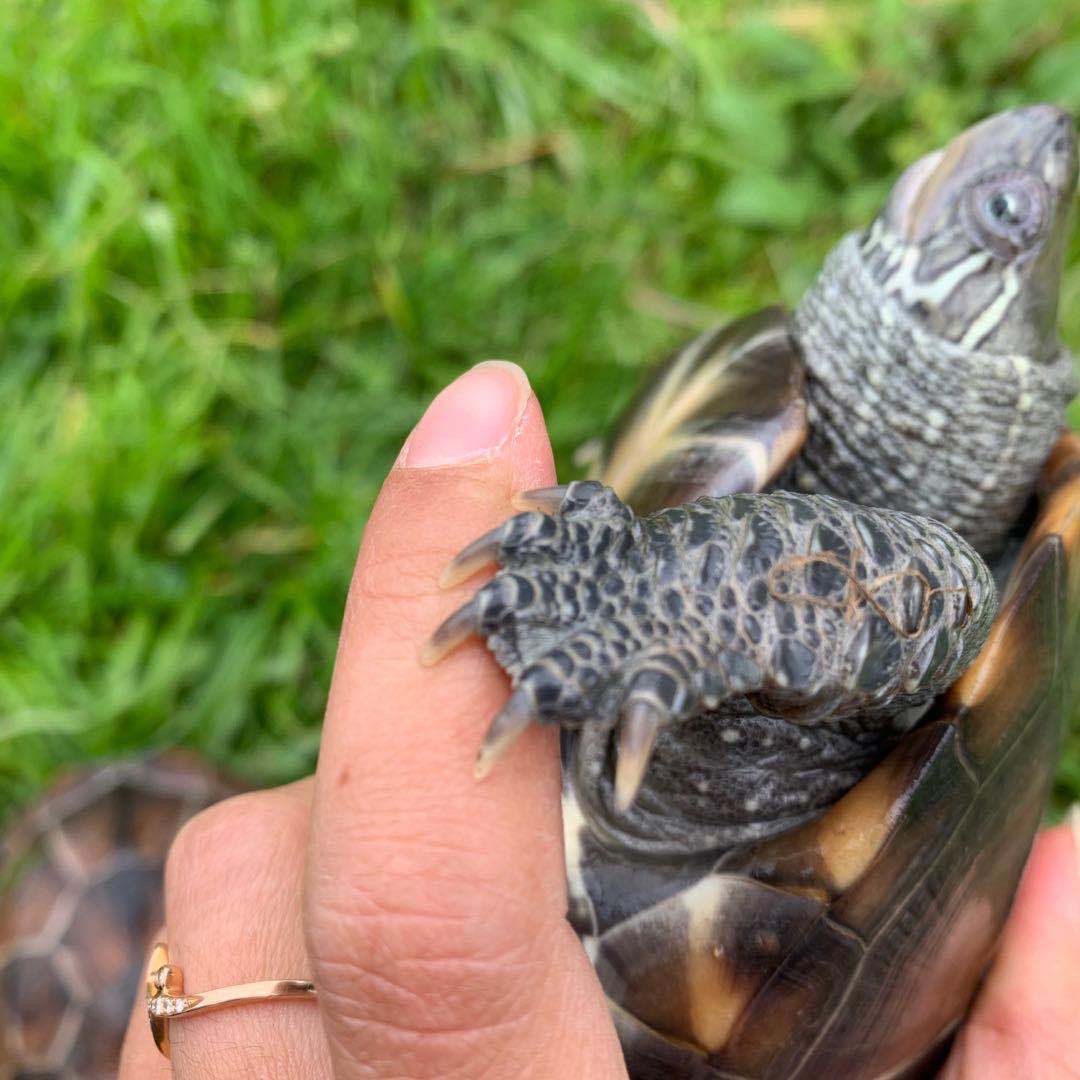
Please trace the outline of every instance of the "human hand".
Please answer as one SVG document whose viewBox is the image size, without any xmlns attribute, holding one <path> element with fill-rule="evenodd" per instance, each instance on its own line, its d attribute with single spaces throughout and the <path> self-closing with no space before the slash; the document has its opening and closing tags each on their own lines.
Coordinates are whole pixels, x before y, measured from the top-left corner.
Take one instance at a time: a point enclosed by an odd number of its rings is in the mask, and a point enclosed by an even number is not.
<svg viewBox="0 0 1080 1080">
<path fill-rule="evenodd" d="M 319 1008 L 296 1002 L 262 1003 L 171 1023 L 173 1073 L 179 1078 L 294 1077 L 625 1077 L 615 1035 L 591 967 L 568 924 L 559 814 L 559 765 L 555 732 L 534 730 L 488 781 L 476 783 L 472 764 L 485 726 L 506 696 L 505 679 L 480 645 L 470 645 L 435 670 L 418 665 L 419 645 L 462 598 L 438 589 L 440 572 L 459 548 L 506 517 L 513 492 L 554 483 L 552 457 L 539 406 L 520 368 L 499 364 L 475 368 L 443 392 L 417 427 L 390 474 L 367 525 L 349 593 L 315 778 L 281 789 L 244 795 L 213 807 L 189 822 L 174 844 L 166 870 L 166 941 L 190 991 L 265 978 L 315 978 Z M 150 1040 L 144 1005 L 135 1009 L 121 1077 L 171 1075 Z"/>
<path fill-rule="evenodd" d="M 521 372 L 511 365 L 481 365 L 444 390 L 413 433 L 386 482 L 365 533 L 347 604 L 317 775 L 293 786 L 232 798 L 195 818 L 176 839 L 166 872 L 166 931 L 162 934 L 191 991 L 265 978 L 315 978 L 319 1008 L 291 1001 L 248 1006 L 172 1023 L 172 1067 L 155 1051 L 141 1001 L 135 1006 L 120 1079 L 175 1075 L 180 1078 L 257 1077 L 626 1077 L 617 1043 L 594 972 L 564 918 L 566 900 L 559 814 L 558 754 L 554 732 L 531 729 L 483 785 L 473 780 L 472 761 L 487 723 L 506 698 L 506 681 L 481 645 L 471 642 L 434 670 L 418 666 L 418 645 L 460 600 L 436 587 L 442 568 L 468 541 L 506 518 L 512 493 L 553 483 L 554 473 L 541 411 Z M 1074 832 L 1063 826 L 1044 835 L 1035 848 L 995 965 L 944 1072 L 950 1077 L 1072 1076 L 1078 1069 L 1073 1020 L 1080 1010 L 1080 858 Z"/>
</svg>

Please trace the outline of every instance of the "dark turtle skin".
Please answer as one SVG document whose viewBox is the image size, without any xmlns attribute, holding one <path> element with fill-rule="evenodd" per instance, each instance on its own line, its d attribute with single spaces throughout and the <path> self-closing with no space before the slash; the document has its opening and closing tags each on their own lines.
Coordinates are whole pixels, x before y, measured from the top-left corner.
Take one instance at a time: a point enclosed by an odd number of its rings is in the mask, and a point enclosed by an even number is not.
<svg viewBox="0 0 1080 1080">
<path fill-rule="evenodd" d="M 156 760 L 117 762 L 69 776 L 14 824 L 0 844 L 4 892 L 0 904 L 0 1075 L 29 1079 L 86 1080 L 116 1076 L 121 1046 L 153 937 L 163 923 L 162 871 L 174 834 L 187 818 L 236 789 L 189 755 L 174 752 Z"/>
<path fill-rule="evenodd" d="M 465 567 L 492 548 L 503 570 L 436 634 L 432 647 L 441 649 L 464 633 L 482 633 L 516 687 L 487 744 L 489 754 L 531 718 L 582 728 L 574 765 L 582 798 L 622 811 L 608 816 L 609 837 L 630 830 L 641 853 L 686 858 L 794 824 L 831 804 L 880 756 L 880 742 L 896 737 L 972 661 L 986 638 L 997 604 L 990 571 L 970 546 L 941 524 L 898 512 L 868 512 L 827 496 L 784 493 L 706 498 L 639 519 L 610 489 L 589 480 L 569 485 L 555 516 L 524 512 L 462 554 Z M 790 759 L 781 753 L 774 765 L 753 752 L 732 777 L 731 761 L 770 736 L 779 743 L 791 726 L 782 718 L 828 719 L 833 737 L 802 757 L 805 780 L 795 791 L 788 782 Z M 689 740 L 702 746 L 718 736 L 724 747 L 716 774 L 702 752 L 692 784 L 677 782 Z M 624 771 L 627 761 L 645 761 L 634 740 L 649 740 L 663 727 L 651 761 L 652 783 L 630 807 L 641 775 Z M 613 781 L 606 768 L 607 741 L 621 713 L 620 771 Z M 596 575 L 582 575 L 581 565 L 596 567 Z"/>
<path fill-rule="evenodd" d="M 450 586 L 495 561 L 497 575 L 434 633 L 425 658 L 433 662 L 470 634 L 482 635 L 513 681 L 511 699 L 490 726 L 477 762 L 480 776 L 533 721 L 563 728 L 564 818 L 571 920 L 595 964 L 634 1078 L 859 1078 L 930 1075 L 967 1008 L 995 948 L 1051 785 L 1075 659 L 1080 602 L 1080 439 L 1065 432 L 1065 408 L 1076 390 L 1072 359 L 1055 334 L 1066 223 L 1078 176 L 1072 118 L 1044 104 L 984 120 L 906 171 L 869 229 L 841 241 L 792 317 L 772 308 L 693 341 L 656 370 L 606 441 L 593 480 L 521 496 L 522 513 L 463 551 L 444 577 Z"/>
</svg>

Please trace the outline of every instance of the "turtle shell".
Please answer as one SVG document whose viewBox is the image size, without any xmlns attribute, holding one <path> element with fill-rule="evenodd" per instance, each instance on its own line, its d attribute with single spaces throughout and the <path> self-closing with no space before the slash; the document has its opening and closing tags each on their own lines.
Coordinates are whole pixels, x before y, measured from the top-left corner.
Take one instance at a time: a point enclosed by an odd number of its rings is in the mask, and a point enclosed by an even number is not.
<svg viewBox="0 0 1080 1080">
<path fill-rule="evenodd" d="M 770 307 L 703 334 L 658 365 L 617 422 L 594 463 L 594 475 L 616 491 L 640 515 L 705 496 L 764 490 L 783 470 L 803 447 L 807 433 L 804 362 L 792 337 L 787 314 L 779 307 Z"/>
<path fill-rule="evenodd" d="M 66 778 L 20 819 L 0 844 L 4 891 L 0 906 L 0 1065 L 20 1077 L 115 1077 L 123 1038 L 152 938 L 163 922 L 162 876 L 165 858 L 176 831 L 188 817 L 234 789 L 191 756 L 176 752 L 151 761 L 116 762 Z"/>
<path fill-rule="evenodd" d="M 1043 470 L 1037 515 L 1014 564 L 991 635 L 973 666 L 879 765 L 817 820 L 733 852 L 683 884 L 680 891 L 605 929 L 587 943 L 616 1021 L 633 1078 L 816 1077 L 833 1074 L 848 1078 L 923 1075 L 961 1020 L 994 951 L 1052 783 L 1080 617 L 1080 437 L 1064 435 Z M 567 833 L 570 856 L 582 851 L 580 835 Z"/>
</svg>

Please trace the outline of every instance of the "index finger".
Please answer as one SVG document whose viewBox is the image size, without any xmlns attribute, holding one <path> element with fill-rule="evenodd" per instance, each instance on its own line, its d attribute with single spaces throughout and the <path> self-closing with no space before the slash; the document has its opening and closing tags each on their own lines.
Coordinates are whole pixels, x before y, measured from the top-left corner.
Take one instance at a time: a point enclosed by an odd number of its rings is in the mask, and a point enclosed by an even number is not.
<svg viewBox="0 0 1080 1080">
<path fill-rule="evenodd" d="M 530 730 L 487 782 L 476 783 L 472 766 L 484 728 L 507 696 L 507 681 L 479 645 L 467 646 L 434 670 L 418 664 L 419 645 L 463 596 L 439 591 L 438 578 L 449 559 L 471 540 L 506 517 L 513 492 L 553 482 L 553 465 L 540 410 L 521 371 L 511 365 L 480 365 L 457 381 L 433 403 L 389 476 L 368 524 L 352 583 L 327 711 L 318 772 L 307 880 L 306 914 L 308 939 L 334 1064 L 343 1075 L 582 1075 L 601 1077 L 622 1072 L 617 1044 L 593 971 L 564 918 L 566 899 L 559 817 L 559 766 L 554 732 Z"/>
</svg>

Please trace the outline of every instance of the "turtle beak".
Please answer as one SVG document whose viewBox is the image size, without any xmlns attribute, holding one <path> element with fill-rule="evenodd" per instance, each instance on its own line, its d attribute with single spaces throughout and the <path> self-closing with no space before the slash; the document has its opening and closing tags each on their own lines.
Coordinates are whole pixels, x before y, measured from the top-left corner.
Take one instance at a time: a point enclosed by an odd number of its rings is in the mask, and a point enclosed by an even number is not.
<svg viewBox="0 0 1080 1080">
<path fill-rule="evenodd" d="M 920 159 L 903 174 L 893 190 L 883 215 L 890 231 L 911 243 L 919 243 L 944 225 L 952 211 L 958 191 L 978 175 L 993 169 L 1026 169 L 1039 175 L 1048 185 L 1064 233 L 1064 222 L 1078 181 L 1077 143 L 1072 117 L 1062 109 L 1047 103 L 1008 110 L 990 117 L 964 131 L 943 148 Z"/>
</svg>

